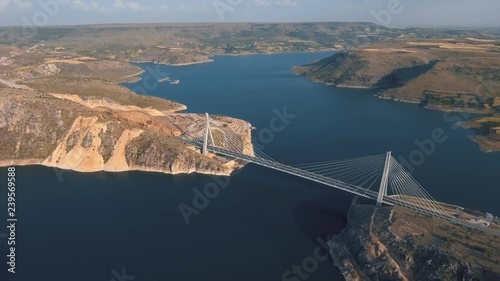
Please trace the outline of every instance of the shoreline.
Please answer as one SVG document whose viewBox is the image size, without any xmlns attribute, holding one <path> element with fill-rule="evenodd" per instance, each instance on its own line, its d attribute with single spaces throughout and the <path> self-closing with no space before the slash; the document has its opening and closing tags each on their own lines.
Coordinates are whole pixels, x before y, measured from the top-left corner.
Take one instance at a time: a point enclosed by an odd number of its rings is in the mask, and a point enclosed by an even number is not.
<svg viewBox="0 0 500 281">
<path fill-rule="evenodd" d="M 117 83 L 121 84 L 124 83 L 136 83 L 142 80 L 142 77 L 139 76 L 146 72 L 144 71 L 146 70 L 142 69 L 140 71 L 134 74 L 129 75 L 127 76 L 121 77 Z M 134 78 L 136 79 L 131 79 Z"/>
<path fill-rule="evenodd" d="M 200 61 L 196 62 L 182 63 L 175 64 L 162 62 L 158 63 L 154 63 L 153 61 L 129 61 L 130 64 L 155 64 L 159 65 L 176 66 L 183 66 L 194 65 L 199 64 L 215 62 L 214 61 L 213 59 L 209 59 L 207 60 Z"/>
<path fill-rule="evenodd" d="M 146 173 L 163 174 L 175 176 L 176 175 L 187 175 L 198 174 L 216 176 L 229 176 L 237 169 L 229 169 L 228 173 L 214 173 L 210 171 L 202 171 L 194 169 L 187 170 L 183 171 L 179 171 L 171 172 L 170 171 L 151 168 L 146 168 L 132 167 L 128 169 L 96 169 L 91 171 L 53 165 L 49 165 L 43 164 L 44 159 L 40 162 L 36 160 L 38 162 L 33 163 L 29 163 L 30 159 L 25 160 L 4 160 L 0 161 L 0 167 L 4 168 L 12 166 L 19 167 L 42 167 L 62 170 L 85 174 L 90 174 L 103 172 L 110 173 L 118 173 L 137 172 Z"/>
<path fill-rule="evenodd" d="M 205 60 L 196 62 L 182 63 L 175 64 L 169 63 L 158 63 L 158 65 L 164 65 L 174 67 L 178 67 L 195 65 L 215 62 L 215 57 L 222 56 L 240 56 L 263 55 L 290 54 L 310 53 L 327 52 L 336 51 L 340 51 L 344 49 L 341 49 L 332 48 L 330 49 L 317 50 L 297 51 L 269 52 L 261 53 L 256 53 L 234 54 L 214 54 L 209 56 L 210 59 Z M 137 77 L 137 79 L 131 81 L 125 80 L 121 80 L 117 83 L 123 84 L 124 83 L 136 83 L 141 81 L 143 77 Z M 154 64 L 154 61 L 128 61 L 128 63 L 132 64 Z M 136 74 L 123 77 L 121 78 L 130 78 L 142 75 L 145 71 L 143 68 L 142 71 Z M 159 80 L 158 82 L 160 83 L 170 80 L 170 76 Z M 357 88 L 359 87 L 353 86 L 345 86 L 344 88 Z M 318 83 L 326 84 L 327 83 L 317 82 Z M 368 86 L 366 89 L 370 89 Z M 341 86 L 336 86 L 341 88 Z"/>
<path fill-rule="evenodd" d="M 220 56 L 240 56 L 263 55 L 287 54 L 313 53 L 323 52 L 340 51 L 345 49 L 341 49 L 331 48 L 329 49 L 315 50 L 297 51 L 293 51 L 271 52 L 258 52 L 252 53 L 232 54 L 228 53 L 218 54 L 212 54 L 207 57 L 211 58 L 206 60 L 201 61 L 185 63 L 169 63 L 161 62 L 157 64 L 164 65 L 176 67 L 179 66 L 184 66 L 195 65 L 199 64 L 215 62 L 214 58 Z M 152 61 L 129 61 L 129 63 L 134 64 L 155 63 Z"/>
<path fill-rule="evenodd" d="M 285 54 L 291 54 L 310 53 L 328 52 L 333 51 L 340 51 L 345 49 L 337 49 L 333 48 L 331 49 L 316 50 L 298 51 L 292 51 L 272 52 L 255 53 L 235 54 L 217 54 L 211 55 L 211 57 L 220 56 L 242 56 L 261 55 L 266 55 Z"/>
<path fill-rule="evenodd" d="M 354 89 L 365 89 L 369 90 L 372 89 L 376 89 L 371 87 L 365 86 L 357 86 L 343 85 L 341 84 L 337 85 L 333 85 L 333 84 L 331 85 L 337 88 L 341 88 Z"/>
<path fill-rule="evenodd" d="M 181 66 L 185 66 L 201 64 L 214 62 L 216 60 L 210 59 L 206 60 L 197 62 L 183 63 L 174 64 L 164 63 L 159 63 L 161 64 L 176 67 Z"/>
<path fill-rule="evenodd" d="M 469 110 L 462 108 L 450 108 L 433 105 L 429 106 L 422 104 L 422 101 L 405 99 L 394 97 L 380 96 L 382 95 L 375 94 L 374 97 L 381 99 L 395 102 L 399 102 L 416 105 L 428 110 L 443 112 L 449 112 L 464 113 L 476 115 L 488 115 L 488 113 L 482 112 L 478 110 Z M 469 140 L 479 146 L 479 149 L 484 153 L 499 153 L 500 149 L 496 149 L 497 145 L 493 145 L 490 143 L 491 139 L 484 139 L 488 137 L 475 131 L 474 135 L 469 137 Z M 336 88 L 364 89 L 367 90 L 376 90 L 378 89 L 373 87 L 359 86 L 337 85 L 331 83 L 327 83 L 320 81 L 314 80 L 310 78 L 306 77 L 302 74 L 298 73 L 294 73 L 294 74 L 302 76 L 307 80 L 312 82 L 317 83 Z M 456 124 L 465 129 L 469 129 L 460 124 Z M 475 128 L 468 128 L 473 129 Z"/>
</svg>

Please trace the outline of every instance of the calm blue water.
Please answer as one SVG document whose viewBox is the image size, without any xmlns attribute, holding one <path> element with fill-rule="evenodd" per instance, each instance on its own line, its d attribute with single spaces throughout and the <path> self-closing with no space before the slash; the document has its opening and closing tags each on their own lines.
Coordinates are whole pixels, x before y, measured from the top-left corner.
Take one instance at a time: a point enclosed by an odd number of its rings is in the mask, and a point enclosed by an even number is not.
<svg viewBox="0 0 500 281">
<path fill-rule="evenodd" d="M 0 264 L 0 280 L 112 280 L 114 271 L 120 272 L 123 267 L 137 280 L 282 280 L 282 274 L 312 256 L 318 244 L 316 240 L 338 232 L 345 224 L 345 215 L 352 197 L 346 193 L 259 167 L 251 165 L 231 178 L 229 184 L 197 215 L 191 216 L 187 226 L 177 207 L 182 203 L 193 206 L 193 188 L 201 189 L 215 180 L 210 176 L 177 176 L 136 172 L 115 174 L 105 173 L 85 174 L 66 172 L 58 176 L 53 169 L 41 167 L 18 167 L 18 255 L 16 276 L 6 275 L 5 263 Z M 272 141 L 261 148 L 273 158 L 286 163 L 302 163 L 378 154 L 391 150 L 395 156 L 410 159 L 409 155 L 418 149 L 415 140 L 431 139 L 433 130 L 442 129 L 448 137 L 446 142 L 436 145 L 435 152 L 416 165 L 413 175 L 436 199 L 500 215 L 499 163 L 500 154 L 484 154 L 468 138 L 471 132 L 454 127 L 451 121 L 461 117 L 457 113 L 446 116 L 441 112 L 426 110 L 418 106 L 376 99 L 368 90 L 340 89 L 312 83 L 290 73 L 291 67 L 325 57 L 331 53 L 296 53 L 292 54 L 216 57 L 214 63 L 182 67 L 172 67 L 141 64 L 144 68 L 153 70 L 157 78 L 170 77 L 181 81 L 179 85 L 171 85 L 167 82 L 157 85 L 146 79 L 126 86 L 142 93 L 142 88 L 148 88 L 148 94 L 166 98 L 186 104 L 189 112 L 229 115 L 247 120 L 258 128 L 254 135 L 269 127 L 275 109 L 296 115 L 282 132 L 274 134 Z M 324 261 L 310 275 L 308 280 L 343 280 L 330 261 Z M 3 240 L 0 246 L 3 255 L 7 246 Z M 1 200 L 0 209 L 5 210 L 5 200 Z M 5 222 L 5 212 L 1 211 L 0 219 Z M 6 169 L 1 169 L 0 174 L 6 175 Z"/>
</svg>

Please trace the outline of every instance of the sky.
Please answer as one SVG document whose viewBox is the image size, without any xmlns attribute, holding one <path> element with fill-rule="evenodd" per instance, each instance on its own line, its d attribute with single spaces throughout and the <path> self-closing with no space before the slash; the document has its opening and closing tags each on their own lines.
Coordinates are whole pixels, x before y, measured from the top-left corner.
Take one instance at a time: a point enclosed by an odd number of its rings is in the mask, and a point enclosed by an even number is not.
<svg viewBox="0 0 500 281">
<path fill-rule="evenodd" d="M 112 23 L 157 23 L 180 22 L 298 22 L 321 21 L 352 21 L 375 22 L 382 25 L 393 27 L 424 26 L 448 27 L 489 26 L 500 27 L 500 0 L 162 0 L 7 0 L 0 0 L 0 26 L 11 25 L 33 25 L 37 26 Z"/>
</svg>

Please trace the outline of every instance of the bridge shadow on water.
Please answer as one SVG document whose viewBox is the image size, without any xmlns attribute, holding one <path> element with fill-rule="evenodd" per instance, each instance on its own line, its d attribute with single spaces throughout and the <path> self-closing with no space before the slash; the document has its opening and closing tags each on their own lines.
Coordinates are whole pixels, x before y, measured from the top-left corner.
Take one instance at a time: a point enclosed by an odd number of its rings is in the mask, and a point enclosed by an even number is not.
<svg viewBox="0 0 500 281">
<path fill-rule="evenodd" d="M 335 195 L 324 196 L 311 200 L 305 201 L 299 204 L 293 211 L 293 216 L 294 220 L 300 229 L 314 242 L 321 246 L 318 240 L 327 241 L 334 235 L 338 234 L 346 227 L 347 221 L 347 212 L 352 202 L 353 196 L 339 191 L 334 191 Z"/>
</svg>

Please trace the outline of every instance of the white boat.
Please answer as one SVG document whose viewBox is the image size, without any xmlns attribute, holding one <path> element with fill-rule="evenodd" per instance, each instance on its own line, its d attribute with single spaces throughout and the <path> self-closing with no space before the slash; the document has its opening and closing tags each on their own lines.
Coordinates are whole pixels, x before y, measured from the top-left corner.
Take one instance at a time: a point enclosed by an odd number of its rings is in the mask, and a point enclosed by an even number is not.
<svg viewBox="0 0 500 281">
<path fill-rule="evenodd" d="M 179 84 L 180 80 L 175 80 L 171 82 L 170 83 L 170 84 L 174 84 L 175 85 Z"/>
</svg>

